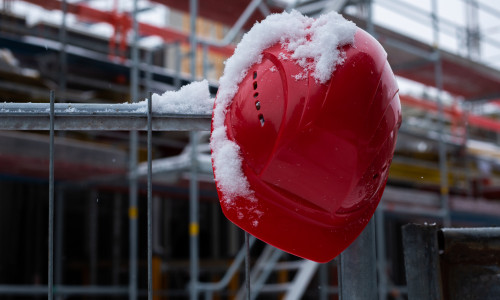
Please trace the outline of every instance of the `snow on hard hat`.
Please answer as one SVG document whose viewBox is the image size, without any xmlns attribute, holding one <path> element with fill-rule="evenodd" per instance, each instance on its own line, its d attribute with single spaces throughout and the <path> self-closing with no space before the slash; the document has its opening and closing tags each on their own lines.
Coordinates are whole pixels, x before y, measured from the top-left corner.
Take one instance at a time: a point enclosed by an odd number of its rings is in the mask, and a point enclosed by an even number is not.
<svg viewBox="0 0 500 300">
<path fill-rule="evenodd" d="M 324 263 L 334 258 L 354 241 L 370 220 L 380 200 L 386 183 L 401 120 L 401 111 L 396 81 L 387 61 L 385 52 L 375 39 L 335 12 L 313 19 L 294 11 L 271 15 L 253 27 L 243 38 L 226 64 L 213 110 L 211 143 L 213 165 L 217 188 L 222 209 L 227 218 L 246 231 L 267 243 L 298 256 Z"/>
</svg>

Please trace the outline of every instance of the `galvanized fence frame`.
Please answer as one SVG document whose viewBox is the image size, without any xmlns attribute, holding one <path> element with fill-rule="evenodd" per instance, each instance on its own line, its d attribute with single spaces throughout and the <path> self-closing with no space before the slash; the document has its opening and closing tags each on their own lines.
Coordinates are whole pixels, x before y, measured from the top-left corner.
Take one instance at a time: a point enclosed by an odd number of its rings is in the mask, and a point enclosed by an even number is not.
<svg viewBox="0 0 500 300">
<path fill-rule="evenodd" d="M 138 297 L 137 274 L 130 274 L 129 286 L 90 286 L 86 287 L 59 285 L 55 291 L 54 278 L 54 139 L 56 131 L 84 131 L 88 130 L 103 131 L 125 130 L 130 131 L 147 131 L 147 235 L 148 299 L 152 299 L 152 177 L 152 131 L 183 131 L 191 133 L 190 138 L 193 160 L 196 154 L 197 132 L 210 130 L 211 115 L 172 114 L 155 112 L 152 106 L 152 93 L 144 103 L 104 104 L 55 103 L 55 93 L 50 90 L 50 103 L 0 103 L 0 130 L 49 130 L 49 214 L 48 232 L 49 237 L 48 248 L 48 287 L 0 285 L 0 292 L 21 295 L 39 295 L 47 292 L 48 299 L 54 299 L 54 294 L 111 295 L 128 295 L 133 300 Z M 339 275 L 342 279 L 339 286 L 342 299 L 366 299 L 367 295 L 373 296 L 377 291 L 374 224 L 373 219 L 361 235 L 340 257 Z M 246 233 L 245 244 L 221 282 L 215 283 L 200 283 L 197 278 L 197 243 L 192 241 L 190 247 L 196 262 L 191 265 L 191 281 L 189 286 L 190 298 L 195 299 L 203 292 L 207 298 L 214 291 L 221 290 L 244 261 L 246 279 L 245 283 L 247 300 L 250 296 L 249 265 L 249 248 L 254 240 Z M 190 200 L 190 226 L 197 226 L 198 213 L 197 209 L 198 195 L 196 180 L 197 168 L 195 163 L 191 169 Z M 129 170 L 129 179 L 134 179 L 137 165 Z M 135 235 L 131 235 L 130 245 L 137 244 L 137 240 L 132 240 Z M 191 239 L 198 239 L 197 234 L 192 234 Z M 136 268 L 131 267 L 129 272 L 137 272 Z M 132 256 L 131 265 L 136 262 Z"/>
<path fill-rule="evenodd" d="M 0 103 L 0 130 L 49 130 L 49 176 L 48 247 L 48 282 L 47 287 L 9 286 L 0 286 L 0 292 L 8 292 L 12 294 L 42 294 L 46 292 L 49 299 L 53 299 L 55 294 L 54 275 L 54 162 L 54 139 L 56 131 L 84 131 L 88 130 L 105 131 L 123 130 L 132 131 L 147 131 L 147 245 L 148 275 L 148 299 L 152 299 L 152 137 L 152 131 L 188 131 L 193 132 L 210 130 L 211 115 L 166 114 L 154 112 L 152 108 L 152 92 L 145 103 L 103 104 L 55 103 L 55 92 L 50 90 L 49 103 Z M 120 294 L 129 294 L 131 299 L 137 298 L 137 286 L 129 282 L 129 287 L 95 287 L 57 286 L 57 294 L 115 295 Z M 135 168 L 130 168 L 129 177 L 137 180 Z M 192 185 L 190 193 L 196 195 L 196 191 L 192 191 L 197 185 Z M 191 142 L 196 143 L 197 139 L 192 137 Z M 196 166 L 192 172 L 197 173 Z M 137 240 L 130 243 L 137 244 Z M 137 279 L 134 274 L 131 278 Z"/>
</svg>

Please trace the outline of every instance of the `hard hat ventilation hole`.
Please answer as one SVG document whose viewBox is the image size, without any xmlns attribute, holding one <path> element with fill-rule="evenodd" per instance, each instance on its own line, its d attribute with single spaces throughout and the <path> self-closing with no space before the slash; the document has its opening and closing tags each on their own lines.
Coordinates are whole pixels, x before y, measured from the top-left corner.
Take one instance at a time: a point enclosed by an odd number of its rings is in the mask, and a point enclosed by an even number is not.
<svg viewBox="0 0 500 300">
<path fill-rule="evenodd" d="M 255 104 L 257 110 L 260 110 L 261 106 L 260 101 L 256 101 Z"/>
<path fill-rule="evenodd" d="M 257 83 L 255 80 L 253 83 L 253 89 L 256 90 L 257 88 Z"/>
<path fill-rule="evenodd" d="M 262 126 L 263 128 L 265 121 L 263 114 L 259 114 L 259 116 L 258 116 L 261 124 L 261 128 Z"/>
<path fill-rule="evenodd" d="M 259 94 L 258 92 L 255 92 L 253 96 L 255 98 L 257 98 Z"/>
<path fill-rule="evenodd" d="M 253 79 L 256 79 L 257 77 L 257 71 L 254 71 L 253 75 Z"/>
</svg>

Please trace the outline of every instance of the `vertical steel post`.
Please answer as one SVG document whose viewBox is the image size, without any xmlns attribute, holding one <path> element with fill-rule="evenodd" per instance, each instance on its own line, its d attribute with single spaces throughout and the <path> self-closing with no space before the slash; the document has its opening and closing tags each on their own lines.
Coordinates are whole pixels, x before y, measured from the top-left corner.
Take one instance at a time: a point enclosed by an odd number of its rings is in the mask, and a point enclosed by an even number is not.
<svg viewBox="0 0 500 300">
<path fill-rule="evenodd" d="M 88 237 L 89 264 L 90 274 L 90 285 L 97 285 L 97 279 L 98 273 L 97 269 L 98 255 L 98 207 L 97 209 L 98 201 L 98 193 L 96 189 L 92 189 L 90 193 L 90 199 L 88 199 L 88 228 L 89 232 Z"/>
<path fill-rule="evenodd" d="M 246 300 L 250 300 L 251 298 L 250 274 L 250 243 L 249 238 L 250 234 L 247 232 L 245 232 L 245 276 L 246 296 Z"/>
<path fill-rule="evenodd" d="M 208 73 L 210 66 L 208 55 L 208 46 L 205 42 L 202 47 L 203 51 L 202 54 L 203 54 L 202 58 L 203 58 L 202 66 L 202 70 L 203 78 L 207 78 L 208 77 Z"/>
<path fill-rule="evenodd" d="M 130 248 L 129 257 L 129 276 L 130 300 L 135 300 L 137 297 L 137 253 L 138 231 L 138 186 L 136 170 L 137 165 L 138 135 L 137 131 L 130 131 L 129 168 L 130 175 L 129 180 L 129 244 Z"/>
<path fill-rule="evenodd" d="M 59 76 L 59 86 L 61 97 L 65 97 L 66 93 L 66 83 L 67 63 L 67 57 L 66 53 L 67 45 L 67 28 L 66 24 L 67 16 L 67 0 L 61 0 L 61 9 L 63 14 L 61 26 L 59 30 L 59 39 L 61 46 L 59 54 L 60 66 L 60 72 L 61 76 Z"/>
<path fill-rule="evenodd" d="M 367 16 L 367 21 L 366 19 L 367 25 L 367 32 L 374 36 L 375 34 L 374 26 L 373 21 L 373 5 L 372 0 L 366 0 Z"/>
<path fill-rule="evenodd" d="M 138 138 L 138 131 L 130 131 L 129 148 L 129 170 L 130 174 L 129 181 L 129 263 L 129 300 L 136 300 L 138 292 L 138 281 L 137 277 L 138 273 L 137 267 L 138 247 L 138 183 L 136 170 L 137 166 Z M 131 102 L 136 102 L 138 97 L 139 72 L 138 67 L 138 61 L 139 57 L 138 44 L 137 0 L 134 0 L 132 17 L 133 19 L 133 35 L 131 49 L 131 60 L 132 64 L 131 69 L 131 81 L 130 86 Z"/>
<path fill-rule="evenodd" d="M 468 117 L 469 119 L 469 113 L 471 113 L 471 104 L 467 102 L 464 108 L 465 113 L 464 132 L 464 137 L 463 146 L 465 170 L 466 192 L 467 196 L 473 198 L 473 186 L 471 172 L 471 161 L 469 157 L 469 153 L 467 147 L 468 142 L 470 133 L 469 126 Z"/>
<path fill-rule="evenodd" d="M 330 264 L 328 263 L 324 263 L 326 264 L 321 264 L 319 267 L 318 273 L 319 279 L 319 285 L 320 289 L 319 294 L 319 300 L 327 300 L 329 299 L 328 294 L 329 294 L 328 273 L 328 268 Z"/>
<path fill-rule="evenodd" d="M 190 132 L 191 154 L 190 185 L 190 222 L 189 226 L 190 242 L 190 274 L 191 278 L 190 287 L 190 300 L 196 300 L 198 296 L 198 285 L 199 263 L 199 228 L 198 205 L 198 171 L 197 154 L 198 132 Z M 198 0 L 190 0 L 190 59 L 191 76 L 193 81 L 196 79 L 196 53 L 197 51 L 196 22 L 198 10 Z"/>
<path fill-rule="evenodd" d="M 54 91 L 50 91 L 50 103 L 49 116 L 50 120 L 49 161 L 49 202 L 48 225 L 48 299 L 51 300 L 53 299 L 54 272 L 54 266 L 53 262 L 54 256 L 54 108 L 55 96 Z"/>
<path fill-rule="evenodd" d="M 386 241 L 385 232 L 385 208 L 384 203 L 380 203 L 375 213 L 376 240 L 377 266 L 378 273 L 379 279 L 379 290 L 378 288 L 379 299 L 387 299 L 388 281 L 388 276 L 386 268 L 386 248 L 385 239 Z"/>
<path fill-rule="evenodd" d="M 63 270 L 62 263 L 63 265 L 64 246 L 63 248 L 64 242 L 64 188 L 59 187 L 56 194 L 57 198 L 55 204 L 56 205 L 55 210 L 55 241 L 55 255 L 54 264 L 55 271 L 54 273 L 55 285 L 58 286 L 62 285 L 63 274 Z M 58 296 L 57 299 L 63 299 L 63 296 Z"/>
<path fill-rule="evenodd" d="M 375 283 L 375 294 L 373 294 L 374 300 L 378 296 L 379 299 L 386 299 L 387 295 L 387 286 L 386 259 L 385 255 L 386 251 L 385 247 L 384 214 L 384 204 L 380 202 L 374 216 L 365 230 L 367 230 L 369 226 L 370 228 L 373 241 L 371 246 L 374 252 L 373 257 L 373 263 L 375 267 L 375 271 L 378 276 L 379 282 L 378 289 L 376 285 L 376 280 L 372 281 Z M 376 36 L 373 18 L 373 0 L 366 0 L 367 16 L 367 30 L 372 36 Z"/>
<path fill-rule="evenodd" d="M 198 193 L 197 154 L 198 132 L 190 132 L 191 154 L 190 184 L 190 209 L 189 213 L 190 217 L 189 231 L 190 237 L 190 274 L 191 278 L 190 287 L 190 300 L 196 300 L 198 296 L 198 285 L 199 263 L 199 228 L 198 205 Z"/>
<path fill-rule="evenodd" d="M 446 145 L 444 141 L 444 131 L 445 127 L 444 120 L 444 109 L 442 101 L 443 79 L 442 62 L 439 47 L 439 23 L 438 16 L 437 1 L 433 0 L 432 3 L 433 38 L 434 51 L 436 58 L 434 65 L 435 83 L 437 90 L 438 121 L 438 132 L 440 137 L 438 146 L 440 178 L 441 209 L 443 216 L 443 225 L 448 228 L 451 224 L 449 209 L 449 196 L 448 173 L 447 162 Z"/>
<path fill-rule="evenodd" d="M 113 241 L 112 252 L 112 285 L 117 286 L 119 285 L 121 253 L 122 221 L 121 217 L 122 207 L 122 199 L 121 194 L 115 193 L 113 200 L 113 224 L 112 237 Z"/>
<path fill-rule="evenodd" d="M 153 89 L 153 79 L 152 68 L 151 68 L 153 64 L 153 55 L 155 51 L 155 49 L 148 49 L 145 54 L 145 60 L 148 67 L 146 68 L 145 75 L 145 90 L 150 93 Z"/>
<path fill-rule="evenodd" d="M 197 61 L 196 63 L 197 45 L 197 28 L 196 24 L 198 12 L 198 0 L 190 0 L 190 65 L 191 77 L 193 81 L 196 80 L 196 69 Z"/>
<path fill-rule="evenodd" d="M 386 259 L 385 255 L 386 251 L 385 244 L 384 217 L 384 207 L 383 203 L 380 203 L 371 222 L 374 222 L 374 225 L 368 225 L 374 227 L 374 241 L 373 247 L 376 251 L 375 259 L 376 257 L 376 271 L 378 275 L 378 279 L 379 285 L 377 291 L 379 299 L 386 299 L 387 295 L 387 287 L 388 283 L 386 269 Z M 367 24 L 367 32 L 374 36 L 376 35 L 373 20 L 373 0 L 365 0 L 365 3 L 367 10 L 366 20 Z"/>
<path fill-rule="evenodd" d="M 181 71 L 183 56 L 181 49 L 181 46 L 179 42 L 176 42 L 174 45 L 175 66 L 175 70 L 174 85 L 177 90 L 181 87 Z"/>
<path fill-rule="evenodd" d="M 372 218 L 359 237 L 340 255 L 339 294 L 341 300 L 356 300 L 377 299 L 377 277 L 375 247 L 375 228 L 374 219 Z"/>
<path fill-rule="evenodd" d="M 464 1 L 466 16 L 466 39 L 467 53 L 467 57 L 472 60 L 479 60 L 481 56 L 481 37 L 479 17 L 479 8 L 477 0 L 466 0 Z"/>
<path fill-rule="evenodd" d="M 442 290 L 440 282 L 439 252 L 437 226 L 433 225 L 422 225 L 408 224 L 402 227 L 404 256 L 408 291 L 408 299 L 413 300 L 426 299 L 433 300 L 442 299 Z"/>
<path fill-rule="evenodd" d="M 148 166 L 147 175 L 147 248 L 148 279 L 148 300 L 152 300 L 153 298 L 152 275 L 153 277 L 152 268 L 152 203 L 152 95 L 153 95 L 150 91 L 148 99 L 147 121 L 148 125 L 147 136 L 147 162 Z"/>
</svg>

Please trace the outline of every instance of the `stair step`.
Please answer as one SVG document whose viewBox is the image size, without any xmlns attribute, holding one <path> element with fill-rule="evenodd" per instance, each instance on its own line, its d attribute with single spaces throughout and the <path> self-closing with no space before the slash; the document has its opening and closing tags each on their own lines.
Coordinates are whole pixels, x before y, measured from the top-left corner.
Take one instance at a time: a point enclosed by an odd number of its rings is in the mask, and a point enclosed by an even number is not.
<svg viewBox="0 0 500 300">
<path fill-rule="evenodd" d="M 303 266 L 304 262 L 304 260 L 297 260 L 295 261 L 286 261 L 277 263 L 274 269 L 279 271 L 284 270 L 294 270 L 299 269 Z"/>
</svg>

